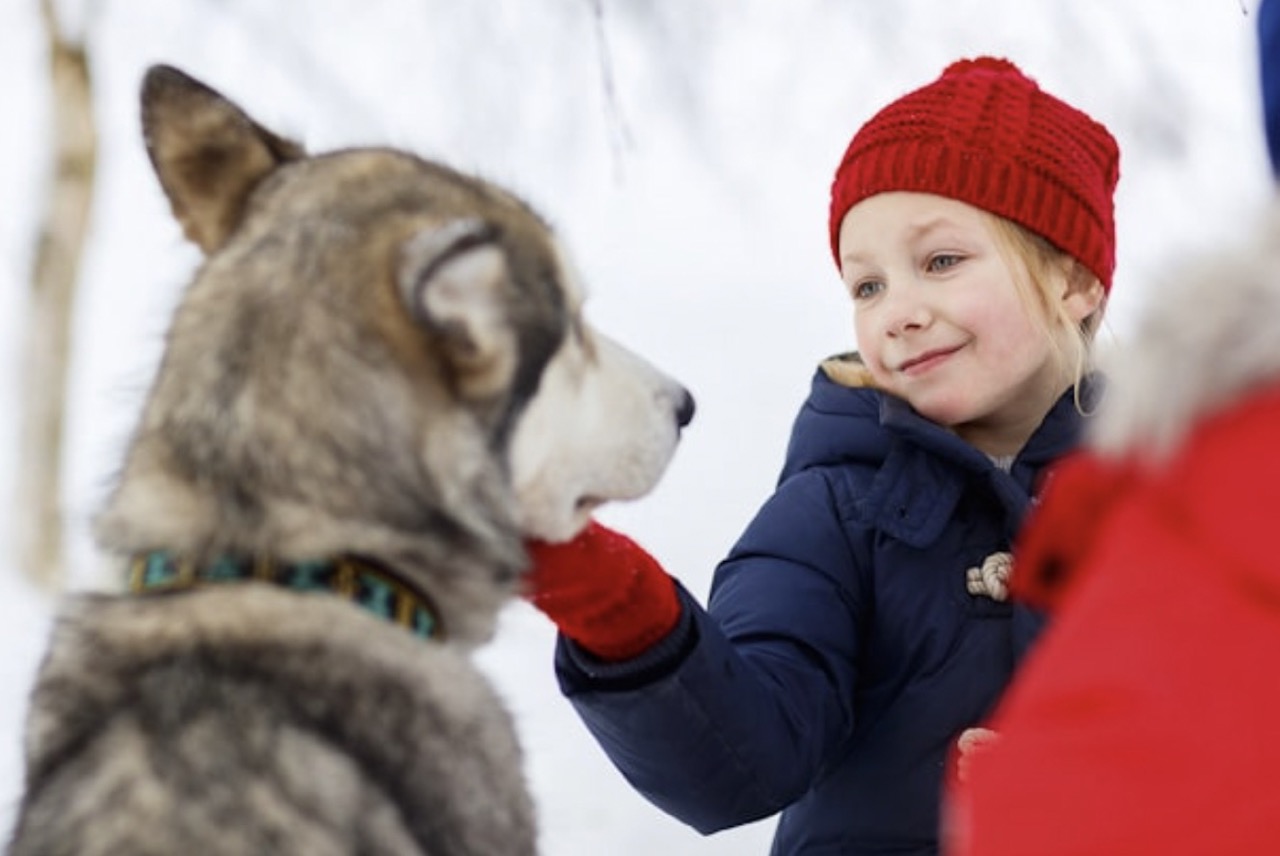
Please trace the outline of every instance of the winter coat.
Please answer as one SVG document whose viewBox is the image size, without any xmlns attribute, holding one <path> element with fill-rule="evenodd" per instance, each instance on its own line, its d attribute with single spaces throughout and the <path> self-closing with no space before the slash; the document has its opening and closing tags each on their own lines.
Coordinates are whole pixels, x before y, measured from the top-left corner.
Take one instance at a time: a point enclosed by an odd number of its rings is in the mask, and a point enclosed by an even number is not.
<svg viewBox="0 0 1280 856">
<path fill-rule="evenodd" d="M 869 388 L 843 387 L 821 370 L 797 419 L 779 485 L 715 573 L 707 611 L 683 590 L 683 623 L 661 644 L 633 661 L 604 664 L 562 638 L 556 653 L 560 684 L 612 760 L 636 788 L 664 810 L 706 834 L 782 812 L 773 849 L 774 854 L 935 854 L 943 762 L 960 730 L 984 720 L 1040 622 L 1028 609 L 966 592 L 966 570 L 1009 546 L 1042 469 L 1077 443 L 1080 421 L 1071 393 L 1058 402 L 1007 473 L 960 438 L 915 414 L 904 402 Z"/>
<path fill-rule="evenodd" d="M 948 802 L 950 853 L 956 856 L 1075 856 L 1255 854 L 1280 852 L 1280 683 L 1274 672 L 1280 652 L 1280 565 L 1274 540 L 1280 517 L 1280 219 L 1275 213 L 1257 246 L 1207 262 L 1180 283 L 1162 283 L 1132 343 L 1122 351 L 1087 450 L 1056 469 L 1014 555 L 1015 595 L 1054 607 L 1054 618 L 990 723 L 1001 737 L 970 761 L 965 781 L 952 790 Z"/>
</svg>

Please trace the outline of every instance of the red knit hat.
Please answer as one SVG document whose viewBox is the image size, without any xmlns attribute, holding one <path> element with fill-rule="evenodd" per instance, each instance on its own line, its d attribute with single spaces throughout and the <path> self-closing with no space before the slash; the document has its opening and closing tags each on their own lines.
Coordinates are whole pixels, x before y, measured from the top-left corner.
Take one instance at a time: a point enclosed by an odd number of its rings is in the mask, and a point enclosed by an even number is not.
<svg viewBox="0 0 1280 856">
<path fill-rule="evenodd" d="M 896 190 L 930 193 L 961 201 L 1018 223 L 1046 239 L 1084 264 L 1109 292 L 1115 260 L 1113 193 L 1119 174 L 1119 147 L 1106 128 L 1079 110 L 1040 89 L 1011 62 L 990 56 L 954 62 L 933 82 L 890 103 L 858 130 L 849 145 L 832 184 L 829 228 L 832 249 L 839 267 L 838 235 L 844 216 L 852 206 L 872 195 Z"/>
</svg>

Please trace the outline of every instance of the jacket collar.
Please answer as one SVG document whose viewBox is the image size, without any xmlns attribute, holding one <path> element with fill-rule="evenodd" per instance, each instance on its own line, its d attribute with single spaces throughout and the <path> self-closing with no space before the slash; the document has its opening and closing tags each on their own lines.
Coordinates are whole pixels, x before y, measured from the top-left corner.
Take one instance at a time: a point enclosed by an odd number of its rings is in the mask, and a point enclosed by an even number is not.
<svg viewBox="0 0 1280 856">
<path fill-rule="evenodd" d="M 1055 404 L 1006 472 L 995 465 L 988 456 L 945 429 L 919 415 L 902 399 L 881 393 L 880 424 L 895 439 L 861 508 L 876 528 L 915 547 L 924 547 L 936 540 L 951 519 L 969 481 L 984 482 L 1005 511 L 1006 536 L 1011 542 L 1029 509 L 1042 469 L 1080 443 L 1083 424 L 1074 390 L 1069 390 Z M 1101 391 L 1101 380 L 1091 376 L 1082 381 L 1079 404 L 1087 409 L 1094 405 Z"/>
<path fill-rule="evenodd" d="M 993 464 L 987 456 L 944 428 L 920 416 L 905 401 L 867 385 L 860 378 L 861 361 L 853 354 L 827 360 L 814 375 L 811 391 L 796 420 L 780 481 L 810 467 L 853 465 L 877 470 L 869 491 L 857 499 L 858 519 L 912 545 L 924 546 L 936 539 L 950 520 L 968 481 L 985 480 L 1006 511 L 1011 536 L 1023 519 L 1042 468 L 1079 444 L 1083 421 L 1071 389 L 1058 400 L 1016 458 L 1008 474 Z M 1103 389 L 1100 377 L 1088 376 L 1080 386 L 1080 403 L 1085 412 L 1092 412 Z"/>
</svg>

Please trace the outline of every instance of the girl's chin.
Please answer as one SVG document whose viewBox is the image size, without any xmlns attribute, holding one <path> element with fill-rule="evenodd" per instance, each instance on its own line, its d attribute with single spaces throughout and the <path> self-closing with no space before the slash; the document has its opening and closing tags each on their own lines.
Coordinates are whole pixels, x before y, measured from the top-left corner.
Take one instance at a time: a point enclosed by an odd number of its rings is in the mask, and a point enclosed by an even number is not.
<svg viewBox="0 0 1280 856">
<path fill-rule="evenodd" d="M 915 400 L 907 398 L 915 411 L 925 418 L 944 427 L 952 429 L 972 421 L 979 416 L 964 402 L 948 401 L 936 399 L 922 398 Z"/>
</svg>

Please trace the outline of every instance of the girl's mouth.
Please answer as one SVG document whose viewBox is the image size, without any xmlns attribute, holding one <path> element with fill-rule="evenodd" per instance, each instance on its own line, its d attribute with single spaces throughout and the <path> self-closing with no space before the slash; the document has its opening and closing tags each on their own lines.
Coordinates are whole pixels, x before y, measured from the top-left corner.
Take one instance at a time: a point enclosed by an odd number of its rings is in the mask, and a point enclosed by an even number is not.
<svg viewBox="0 0 1280 856">
<path fill-rule="evenodd" d="M 899 367 L 900 372 L 909 375 L 916 375 L 924 373 L 937 366 L 959 350 L 961 346 L 931 350 L 906 360 Z"/>
</svg>

